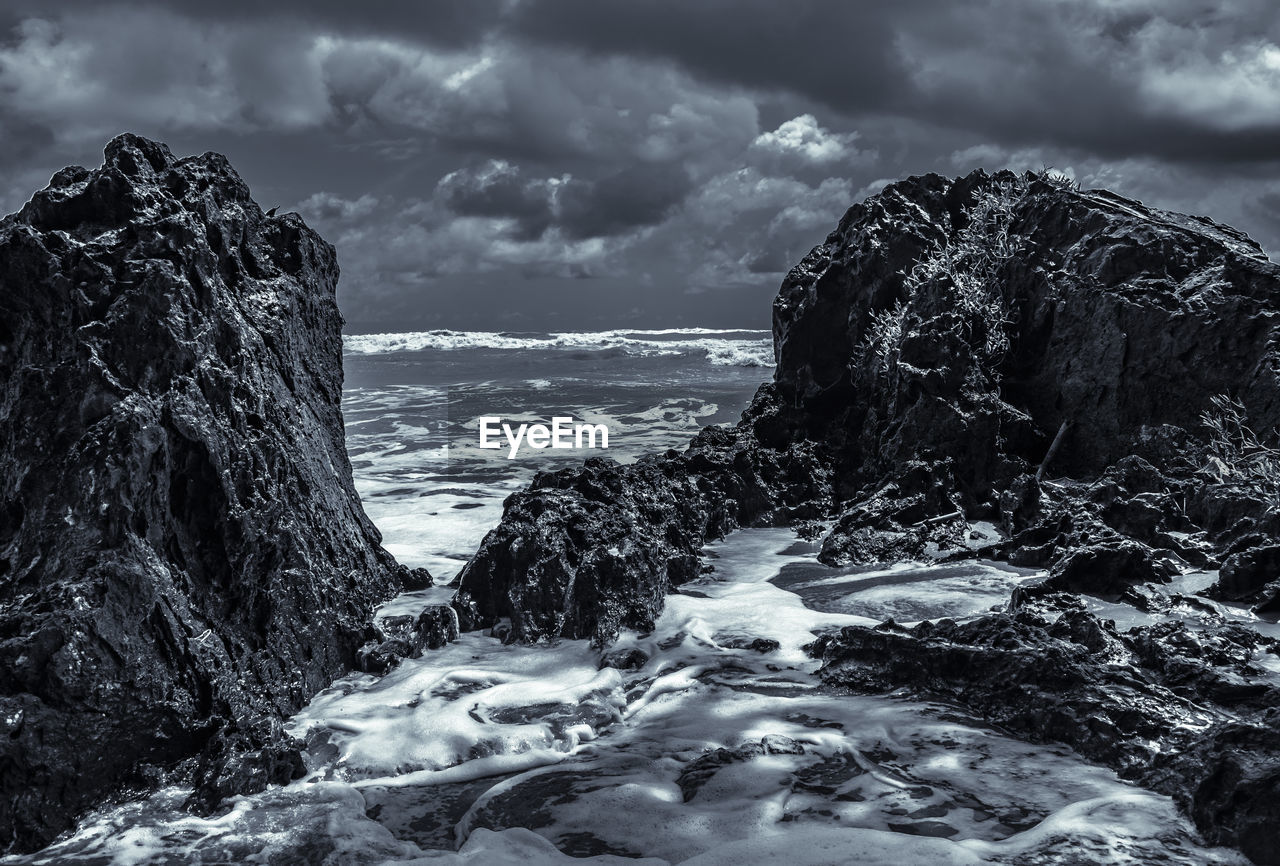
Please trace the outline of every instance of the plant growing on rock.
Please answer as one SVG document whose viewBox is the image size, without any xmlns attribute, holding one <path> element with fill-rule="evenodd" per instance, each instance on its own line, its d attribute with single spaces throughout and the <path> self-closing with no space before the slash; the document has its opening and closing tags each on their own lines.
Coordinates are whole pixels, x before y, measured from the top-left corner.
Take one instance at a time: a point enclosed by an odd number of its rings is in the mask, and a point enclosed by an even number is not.
<svg viewBox="0 0 1280 866">
<path fill-rule="evenodd" d="M 873 314 L 864 341 L 865 350 L 873 361 L 878 372 L 886 374 L 897 359 L 901 342 L 907 327 L 908 306 L 898 299 L 893 306 Z"/>
<path fill-rule="evenodd" d="M 1201 420 L 1208 433 L 1207 463 L 1205 470 L 1222 481 L 1240 483 L 1257 489 L 1271 500 L 1280 502 L 1280 450 L 1265 444 L 1248 424 L 1246 410 L 1242 403 L 1225 395 L 1211 397 L 1211 409 L 1201 414 Z"/>
<path fill-rule="evenodd" d="M 1009 177 L 979 191 L 967 212 L 967 223 L 948 239 L 938 239 L 904 275 L 903 296 L 894 305 L 872 313 L 862 342 L 863 356 L 877 375 L 887 375 L 896 362 L 911 322 L 935 321 L 938 312 L 956 315 L 961 338 L 969 348 L 977 369 L 967 371 L 967 380 L 998 382 L 998 365 L 1010 347 L 1008 329 L 1012 313 L 1002 289 L 1005 267 L 1019 255 L 1023 241 L 1011 231 L 1015 206 L 1028 188 L 1028 179 Z M 927 290 L 934 286 L 941 287 L 948 302 L 944 311 L 925 311 L 925 299 L 938 294 Z"/>
<path fill-rule="evenodd" d="M 1079 181 L 1064 173 L 1046 165 L 1042 169 L 1035 179 L 1048 184 L 1059 190 L 1074 192 L 1081 192 L 1081 185 Z"/>
</svg>

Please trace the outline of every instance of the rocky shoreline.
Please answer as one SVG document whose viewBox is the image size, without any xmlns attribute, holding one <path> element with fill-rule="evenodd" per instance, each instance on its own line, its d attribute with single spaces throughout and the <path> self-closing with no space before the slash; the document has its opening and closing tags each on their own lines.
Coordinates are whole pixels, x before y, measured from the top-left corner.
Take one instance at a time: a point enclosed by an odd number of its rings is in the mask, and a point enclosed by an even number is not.
<svg viewBox="0 0 1280 866">
<path fill-rule="evenodd" d="M 105 797 L 179 781 L 195 789 L 187 807 L 208 813 L 228 797 L 296 779 L 303 759 L 279 722 L 353 668 L 380 675 L 475 628 L 526 642 L 582 637 L 605 649 L 622 630 L 651 631 L 669 595 L 704 572 L 700 549 L 739 527 L 789 527 L 821 544 L 821 562 L 844 567 L 904 560 L 994 559 L 1047 571 L 986 616 L 816 634 L 810 649 L 827 689 L 941 699 L 1028 741 L 1062 743 L 1140 784 L 1173 796 L 1210 843 L 1234 846 L 1264 864 L 1280 849 L 1280 755 L 1276 735 L 1280 641 L 1222 617 L 1220 603 L 1251 609 L 1262 623 L 1280 610 L 1280 270 L 1247 236 L 1203 218 L 1169 213 L 1045 174 L 909 178 L 858 204 L 787 277 L 773 306 L 776 372 L 733 428 L 705 428 L 688 446 L 622 465 L 604 458 L 543 475 L 506 501 L 504 516 L 460 574 L 453 604 L 370 623 L 373 609 L 403 588 L 429 586 L 430 576 L 395 564 L 355 494 L 343 439 L 336 253 L 295 215 L 265 215 L 222 156 L 174 158 L 163 145 L 127 134 L 109 143 L 101 169 L 66 168 L 0 229 L 0 687 L 0 833 L 8 852 L 39 849 Z M 1102 600 L 1151 620 L 1128 628 L 1090 611 L 1084 599 Z M 1184 593 L 1181 576 L 1215 569 L 1216 582 Z M 625 669 L 635 659 L 606 652 L 604 663 Z"/>
<path fill-rule="evenodd" d="M 124 134 L 108 143 L 102 168 L 65 168 L 21 210 L 0 222 L 0 688 L 0 852 L 39 849 L 106 796 L 181 780 L 197 788 L 191 806 L 210 809 L 229 794 L 252 792 L 293 778 L 303 769 L 297 746 L 282 735 L 279 722 L 356 663 L 373 607 L 425 575 L 408 573 L 384 551 L 353 487 L 340 409 L 342 365 L 335 250 L 293 214 L 265 215 L 224 157 L 212 153 L 179 159 L 157 142 Z"/>
<path fill-rule="evenodd" d="M 507 502 L 504 518 L 460 575 L 456 606 L 467 629 L 509 622 L 513 639 L 587 637 L 606 645 L 620 628 L 651 629 L 666 596 L 699 572 L 698 547 L 740 526 L 790 526 L 822 541 L 822 562 L 846 566 L 907 559 L 989 558 L 1049 570 L 1045 580 L 1014 592 L 1005 609 L 973 621 L 844 629 L 813 644 L 830 687 L 949 700 L 1024 738 L 1065 743 L 1142 784 L 1172 795 L 1210 842 L 1236 846 L 1257 862 L 1275 862 L 1280 765 L 1276 761 L 1276 641 L 1214 615 L 1210 604 L 1159 590 L 1184 571 L 1222 569 L 1204 597 L 1249 605 L 1262 617 L 1280 608 L 1280 454 L 1275 449 L 1280 407 L 1280 269 L 1245 235 L 1205 219 L 1159 211 L 1105 191 L 1084 191 L 1055 176 L 975 173 L 964 178 L 912 177 L 851 208 L 835 231 L 788 274 L 773 308 L 777 370 L 734 429 L 707 429 L 686 448 L 623 466 L 601 459 L 539 478 Z M 1082 609 L 1084 595 L 1171 617 L 1167 623 L 1125 630 Z"/>
</svg>

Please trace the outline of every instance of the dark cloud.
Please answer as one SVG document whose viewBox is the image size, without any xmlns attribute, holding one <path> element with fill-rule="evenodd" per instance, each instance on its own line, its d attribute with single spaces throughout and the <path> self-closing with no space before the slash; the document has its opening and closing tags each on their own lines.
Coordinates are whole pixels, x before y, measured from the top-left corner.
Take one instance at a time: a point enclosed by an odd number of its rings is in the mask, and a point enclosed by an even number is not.
<svg viewBox="0 0 1280 866">
<path fill-rule="evenodd" d="M 1252 224 L 1254 237 L 1267 249 L 1273 252 L 1272 259 L 1280 258 L 1273 253 L 1280 250 L 1280 177 L 1274 175 L 1271 183 L 1251 197 L 1246 198 L 1244 204 L 1244 213 Z"/>
<path fill-rule="evenodd" d="M 664 58 L 723 83 L 791 92 L 844 113 L 893 111 L 1017 143 L 1053 143 L 1097 149 L 1112 155 L 1137 152 L 1176 159 L 1245 160 L 1272 159 L 1280 146 L 1280 95 L 1276 92 L 1274 42 L 1280 27 L 1280 9 L 1270 0 L 1238 0 L 1234 3 L 1132 2 L 1029 3 L 1024 0 L 858 2 L 715 0 L 636 3 L 625 0 L 536 0 L 520 3 L 509 27 L 525 37 L 606 55 L 615 53 Z"/>
<path fill-rule="evenodd" d="M 680 165 L 659 163 L 630 166 L 594 181 L 574 181 L 567 184 L 560 192 L 558 222 L 570 237 L 581 239 L 614 235 L 640 227 L 657 225 L 676 208 L 693 187 L 692 181 Z"/>
<path fill-rule="evenodd" d="M 550 227 L 554 219 L 556 192 L 562 181 L 525 178 L 517 167 L 501 161 L 492 161 L 479 170 L 460 169 L 445 176 L 437 186 L 437 195 L 442 205 L 460 216 L 510 218 L 517 227 L 516 237 L 527 240 L 537 239 Z"/>
<path fill-rule="evenodd" d="M 437 202 L 458 216 L 499 218 L 511 221 L 511 236 L 521 240 L 535 240 L 554 227 L 572 240 L 606 237 L 661 222 L 693 187 L 689 177 L 679 164 L 639 164 L 590 180 L 566 176 L 547 178 L 529 177 L 519 166 L 493 159 L 480 168 L 456 170 L 445 176 L 436 187 Z"/>
<path fill-rule="evenodd" d="M 28 162 L 50 147 L 54 142 L 54 132 L 45 124 L 32 121 L 5 106 L 0 106 L 0 151 L 0 166 L 13 166 Z"/>
<path fill-rule="evenodd" d="M 934 11 L 946 4 L 914 0 L 898 0 L 894 3 L 802 0 L 780 3 L 770 0 L 651 0 L 642 4 L 623 0 L 527 0 L 518 4 L 505 26 L 520 36 L 606 56 L 617 53 L 672 60 L 705 77 L 726 85 L 789 90 L 844 109 L 875 110 L 891 108 L 903 98 L 906 72 L 894 44 L 895 21 L 915 10 Z"/>
<path fill-rule="evenodd" d="M 353 328 L 598 326 L 611 322 L 765 325 L 770 296 L 786 268 L 822 239 L 847 207 L 897 177 L 924 172 L 1052 165 L 1091 186 L 1107 186 L 1160 206 L 1203 213 L 1240 226 L 1271 249 L 1280 249 L 1280 12 L 1272 0 L 1090 0 L 1032 3 L 1021 0 L 790 0 L 389 0 L 365 5 L 336 0 L 228 0 L 224 3 L 9 0 L 0 16 L 0 205 L 11 210 L 67 163 L 97 164 L 104 141 L 124 128 L 165 140 L 178 152 L 225 151 L 264 204 L 296 208 L 337 245 L 343 266 L 342 305 Z"/>
<path fill-rule="evenodd" d="M 58 0 L 58 12 L 71 15 L 109 8 L 135 8 L 151 14 L 176 13 L 188 18 L 213 24 L 236 23 L 256 26 L 264 22 L 288 25 L 289 29 L 307 32 L 334 32 L 357 35 L 379 35 L 418 40 L 435 46 L 464 47 L 480 41 L 502 17 L 509 4 L 506 0 L 380 0 L 364 3 L 347 0 L 224 0 L 152 0 L 148 2 L 111 2 L 107 0 Z M 12 20 L 30 16 L 47 16 L 51 12 L 49 0 L 7 0 L 5 14 Z"/>
</svg>

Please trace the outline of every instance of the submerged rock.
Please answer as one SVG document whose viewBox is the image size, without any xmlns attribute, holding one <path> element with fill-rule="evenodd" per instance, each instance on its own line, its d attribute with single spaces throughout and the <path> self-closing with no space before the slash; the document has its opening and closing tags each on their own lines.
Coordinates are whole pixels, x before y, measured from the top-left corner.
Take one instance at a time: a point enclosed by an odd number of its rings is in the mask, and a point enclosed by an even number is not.
<svg viewBox="0 0 1280 866">
<path fill-rule="evenodd" d="M 6 850 L 35 849 L 69 826 L 80 811 L 120 785 L 146 783 L 223 732 L 206 756 L 249 753 L 239 770 L 203 769 L 205 803 L 250 784 L 284 780 L 293 771 L 288 755 L 265 756 L 247 721 L 290 713 L 352 665 L 373 607 L 399 589 L 401 570 L 383 549 L 353 487 L 341 416 L 341 321 L 334 296 L 338 273 L 334 250 L 294 214 L 266 217 L 224 157 L 212 153 L 177 160 L 162 144 L 125 134 L 108 143 L 101 169 L 64 168 L 22 210 L 0 222 L 0 744 L 0 837 Z"/>
</svg>

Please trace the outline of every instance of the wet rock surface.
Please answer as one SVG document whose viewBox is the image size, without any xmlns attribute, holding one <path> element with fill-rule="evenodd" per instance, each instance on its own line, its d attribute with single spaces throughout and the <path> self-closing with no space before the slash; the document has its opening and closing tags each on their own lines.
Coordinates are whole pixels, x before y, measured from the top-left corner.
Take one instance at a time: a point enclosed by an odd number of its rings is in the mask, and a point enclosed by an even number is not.
<svg viewBox="0 0 1280 866">
<path fill-rule="evenodd" d="M 334 250 L 294 214 L 266 217 L 226 159 L 213 153 L 178 160 L 161 144 L 126 134 L 108 144 L 101 169 L 66 168 L 19 212 L 0 221 L 0 733 L 0 839 L 7 850 L 35 849 L 69 826 L 82 809 L 119 787 L 153 785 L 177 762 L 204 750 L 196 773 L 200 805 L 293 776 L 297 752 L 271 724 L 248 724 L 290 713 L 354 664 L 372 608 L 399 589 L 402 571 L 383 550 L 353 488 L 341 417 L 341 321 L 333 295 L 338 275 Z"/>
<path fill-rule="evenodd" d="M 367 673 L 382 675 L 395 668 L 403 658 L 420 658 L 424 651 L 438 649 L 459 636 L 457 613 L 448 605 L 438 604 L 428 606 L 417 615 L 400 615 L 380 618 L 370 629 L 374 636 L 358 650 L 359 669 Z"/>
<path fill-rule="evenodd" d="M 1125 778 L 1175 797 L 1211 843 L 1235 846 L 1258 862 L 1275 862 L 1275 806 L 1280 776 L 1280 747 L 1274 736 L 1280 714 L 1280 690 L 1270 669 L 1280 644 L 1239 625 L 1206 632 L 1175 622 L 1123 631 L 1083 610 L 1071 595 L 1061 594 L 1003 613 L 959 623 L 948 620 L 923 623 L 909 630 L 885 624 L 877 628 L 847 627 L 816 642 L 811 651 L 823 661 L 821 676 L 827 684 L 860 692 L 894 692 L 955 702 L 991 722 L 1032 741 L 1067 743 L 1086 757 L 1116 769 Z"/>
<path fill-rule="evenodd" d="M 780 449 L 762 445 L 761 431 L 780 423 L 775 403 L 767 386 L 762 389 L 739 429 L 706 428 L 685 451 L 648 456 L 627 467 L 605 458 L 591 458 L 580 468 L 539 474 L 527 490 L 512 495 L 505 504 L 504 518 L 459 576 L 460 589 L 454 601 L 464 630 L 486 627 L 509 618 L 515 638 L 573 637 L 609 642 L 622 627 L 650 631 L 670 590 L 700 575 L 699 550 L 705 542 L 740 526 L 778 525 L 819 514 L 829 507 L 830 488 L 823 462 L 813 447 L 779 440 Z"/>
<path fill-rule="evenodd" d="M 1280 609 L 1276 553 L 1280 539 L 1280 270 L 1249 237 L 1204 218 L 1163 212 L 1105 191 L 1084 191 L 1048 175 L 976 172 L 964 178 L 912 177 L 851 208 L 831 235 L 789 273 L 773 306 L 776 373 L 734 429 L 707 429 L 686 448 L 624 467 L 601 462 L 543 477 L 508 501 L 504 518 L 461 575 L 457 602 L 464 629 L 510 620 L 515 639 L 589 635 L 604 644 L 621 628 L 650 629 L 668 592 L 697 573 L 700 543 L 739 526 L 789 525 L 822 541 L 821 562 L 846 567 L 910 559 L 992 559 L 1048 571 L 1044 580 L 1015 589 L 1004 612 L 968 621 L 847 629 L 818 643 L 824 677 L 836 688 L 939 696 L 1029 740 L 1061 742 L 1151 788 L 1170 793 L 1211 840 L 1238 847 L 1258 862 L 1274 862 L 1280 842 L 1270 804 L 1280 802 L 1275 747 L 1274 642 L 1227 620 L 1209 599 L 1165 589 L 1180 573 L 1223 568 L 1205 596 L 1274 616 Z M 1125 630 L 1086 612 L 1083 597 L 1170 617 L 1165 623 Z"/>
</svg>

